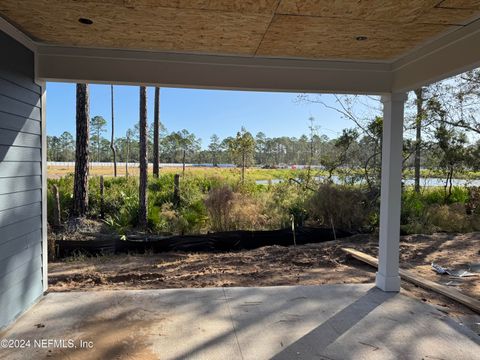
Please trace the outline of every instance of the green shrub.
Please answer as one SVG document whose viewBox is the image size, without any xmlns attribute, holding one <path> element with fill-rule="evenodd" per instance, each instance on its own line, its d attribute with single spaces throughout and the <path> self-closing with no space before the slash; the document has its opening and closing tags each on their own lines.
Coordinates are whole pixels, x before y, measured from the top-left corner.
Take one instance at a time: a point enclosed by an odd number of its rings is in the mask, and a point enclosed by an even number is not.
<svg viewBox="0 0 480 360">
<path fill-rule="evenodd" d="M 447 205 L 445 202 L 444 189 L 440 187 L 434 188 L 426 188 L 422 193 L 416 193 L 412 188 L 408 188 L 403 192 L 402 199 L 401 224 L 402 232 L 407 234 L 418 233 L 431 233 L 440 231 L 451 232 L 471 231 L 476 228 L 475 224 L 475 218 L 467 215 L 465 205 L 468 201 L 469 197 L 468 189 L 461 187 L 456 187 L 452 188 L 452 194 Z"/>
<path fill-rule="evenodd" d="M 434 231 L 457 232 L 464 232 L 471 231 L 472 229 L 471 219 L 467 216 L 464 204 L 459 203 L 448 205 L 440 205 L 436 204 L 429 207 L 427 211 L 428 222 L 432 226 Z"/>
<path fill-rule="evenodd" d="M 303 226 L 309 215 L 306 208 L 306 201 L 311 192 L 296 184 L 292 184 L 288 182 L 284 182 L 279 184 L 269 187 L 268 192 L 270 198 L 267 204 L 268 208 L 268 212 L 271 216 L 272 225 L 278 227 L 283 228 L 291 226 L 292 215 L 296 226 Z"/>
<path fill-rule="evenodd" d="M 424 200 L 427 204 L 445 204 L 445 192 L 443 187 L 431 187 L 424 189 L 421 195 Z M 468 201 L 468 189 L 464 187 L 454 186 L 452 189 L 452 193 L 448 200 L 448 204 L 459 203 L 464 203 Z"/>
<path fill-rule="evenodd" d="M 311 219 L 324 226 L 331 226 L 332 221 L 334 227 L 349 230 L 359 230 L 368 227 L 368 221 L 371 210 L 369 208 L 367 198 L 360 188 L 328 184 L 321 184 L 308 203 L 308 207 Z"/>
<path fill-rule="evenodd" d="M 199 200 L 189 204 L 189 206 L 181 208 L 179 212 L 180 218 L 178 230 L 176 230 L 182 234 L 194 234 L 201 233 L 206 231 L 205 227 L 208 221 L 207 212 L 203 200 Z"/>
</svg>

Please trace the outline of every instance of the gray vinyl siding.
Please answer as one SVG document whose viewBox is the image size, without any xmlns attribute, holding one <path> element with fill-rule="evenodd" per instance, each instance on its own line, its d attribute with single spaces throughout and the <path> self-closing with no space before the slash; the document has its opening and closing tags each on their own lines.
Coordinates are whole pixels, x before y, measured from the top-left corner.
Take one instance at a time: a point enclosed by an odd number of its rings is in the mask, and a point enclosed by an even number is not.
<svg viewBox="0 0 480 360">
<path fill-rule="evenodd" d="M 41 89 L 34 81 L 34 54 L 6 34 L 0 32 L 0 47 L 2 55 L 0 59 L 0 328 L 4 327 L 29 308 L 43 293 L 42 257 L 42 162 Z"/>
</svg>

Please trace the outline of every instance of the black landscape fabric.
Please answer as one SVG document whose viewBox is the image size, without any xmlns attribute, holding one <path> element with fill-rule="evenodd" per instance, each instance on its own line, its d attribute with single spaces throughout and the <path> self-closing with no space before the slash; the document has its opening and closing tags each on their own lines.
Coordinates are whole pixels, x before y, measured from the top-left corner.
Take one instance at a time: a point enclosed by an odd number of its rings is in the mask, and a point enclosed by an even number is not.
<svg viewBox="0 0 480 360">
<path fill-rule="evenodd" d="M 238 231 L 222 232 L 197 235 L 172 236 L 154 240 L 123 240 L 116 238 L 85 241 L 77 241 L 61 240 L 56 242 L 57 256 L 62 257 L 70 256 L 76 253 L 82 253 L 94 255 L 99 254 L 154 251 L 154 253 L 171 251 L 202 252 L 231 251 L 257 248 L 272 245 L 289 246 L 293 245 L 293 234 L 291 229 L 283 229 L 268 231 Z M 322 228 L 312 228 L 302 227 L 295 230 L 296 244 L 318 243 L 333 240 L 334 236 L 332 229 Z M 335 229 L 336 239 L 353 235 L 346 231 Z"/>
</svg>

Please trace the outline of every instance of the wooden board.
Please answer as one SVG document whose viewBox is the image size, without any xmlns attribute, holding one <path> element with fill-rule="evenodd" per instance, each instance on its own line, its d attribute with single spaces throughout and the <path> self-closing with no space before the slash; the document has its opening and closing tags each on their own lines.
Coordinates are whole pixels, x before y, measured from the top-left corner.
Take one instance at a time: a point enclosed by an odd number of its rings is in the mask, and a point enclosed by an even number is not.
<svg viewBox="0 0 480 360">
<path fill-rule="evenodd" d="M 478 313 L 480 313 L 480 301 L 463 294 L 457 290 L 420 277 L 408 270 L 400 269 L 399 272 L 401 278 L 407 281 L 426 289 L 434 291 L 460 303 L 468 307 Z M 354 249 L 348 248 L 342 248 L 343 251 L 357 259 L 362 261 L 376 268 L 378 267 L 378 260 L 374 257 Z"/>
</svg>

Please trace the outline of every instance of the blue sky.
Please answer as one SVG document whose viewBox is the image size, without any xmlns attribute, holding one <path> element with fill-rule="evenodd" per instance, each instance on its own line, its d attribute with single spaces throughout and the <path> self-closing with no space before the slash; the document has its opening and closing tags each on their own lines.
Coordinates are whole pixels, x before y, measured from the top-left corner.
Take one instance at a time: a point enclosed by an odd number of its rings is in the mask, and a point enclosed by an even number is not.
<svg viewBox="0 0 480 360">
<path fill-rule="evenodd" d="M 297 101 L 297 93 L 279 93 L 165 88 L 161 88 L 160 119 L 169 132 L 186 129 L 201 138 L 203 147 L 208 146 L 210 136 L 215 133 L 221 138 L 233 135 L 244 125 L 253 135 L 262 130 L 268 137 L 287 136 L 300 136 L 308 133 L 308 119 L 311 115 L 316 118 L 320 133 L 334 138 L 344 128 L 352 127 L 353 123 L 340 117 L 338 113 L 319 104 L 308 104 Z M 47 83 L 47 135 L 59 135 L 66 130 L 75 134 L 75 84 L 59 83 Z M 125 136 L 126 130 L 133 127 L 138 120 L 139 91 L 137 86 L 115 86 L 115 103 L 116 137 Z M 90 116 L 102 115 L 109 124 L 111 116 L 110 107 L 110 85 L 90 85 Z M 149 123 L 153 121 L 154 88 L 148 88 L 148 105 L 147 111 Z M 332 95 L 321 95 L 324 102 L 334 105 L 335 100 Z"/>
</svg>

